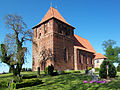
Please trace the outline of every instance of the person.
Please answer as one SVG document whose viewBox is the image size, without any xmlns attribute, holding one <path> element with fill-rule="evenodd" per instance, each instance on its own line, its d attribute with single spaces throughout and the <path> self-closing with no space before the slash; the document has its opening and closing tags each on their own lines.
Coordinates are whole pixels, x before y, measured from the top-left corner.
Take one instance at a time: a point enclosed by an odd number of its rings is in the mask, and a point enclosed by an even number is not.
<svg viewBox="0 0 120 90">
<path fill-rule="evenodd" d="M 94 75 L 95 70 L 93 66 L 92 67 L 91 72 L 92 70 L 92 75 Z"/>
<path fill-rule="evenodd" d="M 95 81 L 96 80 L 96 76 L 94 74 L 95 70 L 93 66 L 92 67 L 91 71 L 92 81 Z"/>
</svg>

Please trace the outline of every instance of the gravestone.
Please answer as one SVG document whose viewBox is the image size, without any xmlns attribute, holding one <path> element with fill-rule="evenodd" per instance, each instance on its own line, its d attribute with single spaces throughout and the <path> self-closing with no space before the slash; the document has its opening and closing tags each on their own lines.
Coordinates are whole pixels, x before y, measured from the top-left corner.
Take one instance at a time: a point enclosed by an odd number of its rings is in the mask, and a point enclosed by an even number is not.
<svg viewBox="0 0 120 90">
<path fill-rule="evenodd" d="M 63 72 L 59 70 L 58 69 L 58 74 L 61 74 Z"/>
<path fill-rule="evenodd" d="M 98 76 L 97 75 L 93 75 L 92 77 L 92 81 L 98 81 Z"/>
<path fill-rule="evenodd" d="M 40 75 L 40 67 L 36 68 L 38 69 L 37 72 L 38 70 L 38 75 Z"/>
<path fill-rule="evenodd" d="M 95 70 L 93 67 L 90 71 L 89 69 L 88 75 L 92 77 L 92 81 L 98 81 L 98 77 L 99 76 L 95 75 L 94 76 Z"/>
</svg>

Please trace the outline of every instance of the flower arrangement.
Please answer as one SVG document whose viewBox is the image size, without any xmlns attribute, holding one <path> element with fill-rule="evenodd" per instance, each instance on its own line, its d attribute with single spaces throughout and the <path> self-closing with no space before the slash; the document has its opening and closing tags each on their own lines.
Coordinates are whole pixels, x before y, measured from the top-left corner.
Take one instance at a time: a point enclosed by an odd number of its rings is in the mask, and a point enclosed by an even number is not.
<svg viewBox="0 0 120 90">
<path fill-rule="evenodd" d="M 107 83 L 107 81 L 88 81 L 90 82 L 86 81 L 82 81 L 85 83 Z"/>
</svg>

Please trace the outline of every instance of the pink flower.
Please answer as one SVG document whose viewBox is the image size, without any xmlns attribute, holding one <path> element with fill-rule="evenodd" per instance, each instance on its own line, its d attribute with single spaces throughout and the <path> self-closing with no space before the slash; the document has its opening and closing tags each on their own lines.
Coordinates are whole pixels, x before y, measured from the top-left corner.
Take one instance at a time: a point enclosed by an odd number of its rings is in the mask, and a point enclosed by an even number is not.
<svg viewBox="0 0 120 90">
<path fill-rule="evenodd" d="M 84 83 L 88 83 L 88 81 L 84 81 Z"/>
<path fill-rule="evenodd" d="M 91 81 L 88 83 L 93 83 L 95 81 Z"/>
</svg>

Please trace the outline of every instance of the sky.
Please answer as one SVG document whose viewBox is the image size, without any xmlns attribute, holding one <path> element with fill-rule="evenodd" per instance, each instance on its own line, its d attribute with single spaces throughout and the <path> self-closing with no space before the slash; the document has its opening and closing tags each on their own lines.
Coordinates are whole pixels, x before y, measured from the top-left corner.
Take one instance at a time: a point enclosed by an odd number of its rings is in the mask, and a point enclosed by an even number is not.
<svg viewBox="0 0 120 90">
<path fill-rule="evenodd" d="M 111 39 L 116 41 L 118 43 L 115 45 L 120 46 L 120 0 L 1 0 L 0 3 L 0 43 L 4 42 L 4 38 L 6 34 L 11 33 L 12 33 L 12 31 L 6 27 L 4 17 L 8 14 L 16 14 L 22 16 L 28 27 L 28 28 L 32 30 L 32 27 L 39 23 L 44 16 L 46 14 L 50 7 L 52 1 L 52 6 L 57 9 L 67 22 L 76 28 L 74 33 L 80 36 L 89 40 L 96 52 L 104 54 L 103 48 L 102 45 L 103 41 L 105 41 Z M 32 43 L 28 42 L 24 45 L 28 46 L 29 52 L 29 53 L 27 56 L 27 63 L 24 64 L 23 67 L 32 68 Z M 8 72 L 9 68 L 6 64 L 0 64 L 0 73 L 4 71 L 4 72 Z"/>
</svg>

